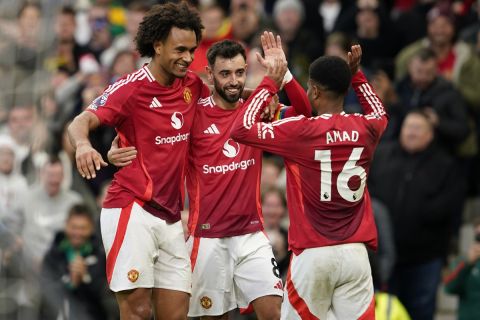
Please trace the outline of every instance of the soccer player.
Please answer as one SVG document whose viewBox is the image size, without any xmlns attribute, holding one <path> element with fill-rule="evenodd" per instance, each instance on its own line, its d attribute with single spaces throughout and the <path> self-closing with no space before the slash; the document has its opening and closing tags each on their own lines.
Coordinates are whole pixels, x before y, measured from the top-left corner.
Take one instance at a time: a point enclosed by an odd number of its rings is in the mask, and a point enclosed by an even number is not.
<svg viewBox="0 0 480 320">
<path fill-rule="evenodd" d="M 232 138 L 241 143 L 264 149 L 284 157 L 287 171 L 287 191 L 290 220 L 289 235 L 289 245 L 293 252 L 286 283 L 286 297 L 282 303 L 281 319 L 328 319 L 333 316 L 337 319 L 374 319 L 374 293 L 366 246 L 376 248 L 377 237 L 366 180 L 374 150 L 387 124 L 387 118 L 383 105 L 359 69 L 361 46 L 353 46 L 348 55 L 348 63 L 337 57 L 320 57 L 310 65 L 307 95 L 312 107 L 318 112 L 319 116 L 309 118 L 300 116 L 268 123 L 259 122 L 259 113 L 278 90 L 286 69 L 285 63 L 278 59 L 274 64 L 267 63 L 267 75 L 253 94 L 251 102 L 244 105 L 233 127 Z M 344 114 L 343 109 L 343 99 L 351 81 L 365 114 Z M 292 105 L 303 103 L 293 100 Z"/>
<path fill-rule="evenodd" d="M 189 295 L 191 288 L 191 266 L 180 220 L 180 212 L 183 206 L 181 191 L 183 187 L 183 173 L 190 132 L 197 100 L 211 93 L 199 77 L 187 70 L 192 61 L 194 51 L 201 37 L 202 26 L 199 16 L 184 3 L 178 4 L 170 3 L 152 7 L 140 24 L 136 39 L 137 49 L 141 55 L 153 58 L 149 64 L 111 85 L 81 114 L 75 118 L 69 128 L 70 139 L 76 150 L 77 167 L 82 176 L 88 179 L 95 178 L 95 171 L 106 165 L 99 153 L 91 147 L 87 133 L 100 125 L 114 126 L 118 133 L 121 146 L 134 146 L 138 152 L 131 165 L 117 172 L 105 200 L 101 214 L 101 232 L 107 256 L 107 279 L 110 287 L 116 294 L 122 319 L 150 319 L 153 308 L 156 319 L 186 319 Z"/>
<path fill-rule="evenodd" d="M 247 68 L 245 51 L 239 43 L 228 40 L 215 43 L 207 52 L 208 65 L 207 70 L 208 80 L 215 86 L 212 96 L 198 101 L 194 124 L 192 128 L 187 170 L 187 187 L 190 199 L 189 232 L 190 236 L 187 243 L 190 248 L 193 273 L 192 278 L 192 296 L 190 303 L 189 316 L 205 319 L 228 319 L 227 312 L 238 307 L 245 308 L 251 303 L 259 319 L 279 319 L 283 288 L 278 269 L 269 241 L 263 230 L 260 200 L 260 183 L 262 150 L 237 143 L 229 137 L 232 125 L 244 102 L 241 97 L 245 82 Z M 303 89 L 291 76 L 285 86 L 289 98 L 302 101 L 301 110 L 295 110 L 287 107 L 281 110 L 284 116 L 295 115 L 299 112 L 310 114 L 311 110 L 305 95 L 297 94 Z M 266 60 L 271 60 L 276 57 L 285 58 L 280 42 L 271 42 L 272 46 L 263 41 Z M 121 165 L 129 161 L 119 156 L 122 149 L 112 149 L 108 158 L 116 165 Z"/>
</svg>

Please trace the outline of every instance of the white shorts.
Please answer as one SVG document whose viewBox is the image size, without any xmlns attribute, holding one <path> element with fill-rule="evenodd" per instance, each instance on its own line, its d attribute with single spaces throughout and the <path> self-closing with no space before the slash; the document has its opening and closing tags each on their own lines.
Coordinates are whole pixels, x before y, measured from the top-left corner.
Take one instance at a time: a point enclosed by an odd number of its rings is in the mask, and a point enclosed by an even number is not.
<svg viewBox="0 0 480 320">
<path fill-rule="evenodd" d="M 375 319 L 374 308 L 374 292 L 369 261 L 365 245 L 360 243 L 305 249 L 299 256 L 293 254 L 286 281 L 286 296 L 282 303 L 281 318 L 290 320 L 303 319 L 360 319 L 365 320 Z"/>
<path fill-rule="evenodd" d="M 191 293 L 191 267 L 189 257 L 185 243 L 181 221 L 171 224 L 145 211 L 137 202 L 133 203 L 125 208 L 101 209 L 101 233 L 107 257 L 107 279 L 111 290 L 115 292 L 139 288 L 159 288 L 182 291 Z"/>
<path fill-rule="evenodd" d="M 221 315 L 238 307 L 245 308 L 254 300 L 260 297 L 271 295 L 283 296 L 283 286 L 269 240 L 262 231 L 250 234 L 223 238 L 198 238 L 190 237 L 187 241 L 187 246 L 190 250 L 193 269 L 192 280 L 192 293 L 188 316 L 193 317 Z"/>
</svg>

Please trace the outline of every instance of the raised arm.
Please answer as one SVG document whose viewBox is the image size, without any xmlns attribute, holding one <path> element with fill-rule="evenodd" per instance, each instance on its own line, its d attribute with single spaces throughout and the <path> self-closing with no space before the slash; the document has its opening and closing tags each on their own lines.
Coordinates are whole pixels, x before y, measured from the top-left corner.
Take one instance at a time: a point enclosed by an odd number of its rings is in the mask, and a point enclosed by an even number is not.
<svg viewBox="0 0 480 320">
<path fill-rule="evenodd" d="M 287 70 L 283 79 L 283 86 L 292 105 L 293 106 L 285 106 L 278 109 L 275 115 L 276 120 L 294 116 L 303 115 L 309 118 L 312 114 L 312 110 L 307 96 L 303 87 L 298 83 L 289 70 Z M 272 64 L 275 59 L 279 59 L 287 63 L 286 57 L 282 45 L 281 38 L 278 34 L 275 38 L 274 33 L 265 31 L 261 37 L 262 48 L 265 56 L 264 61 L 267 64 Z M 266 64 L 260 63 L 266 68 Z"/>
<path fill-rule="evenodd" d="M 75 150 L 77 169 L 83 178 L 91 179 L 96 177 L 96 171 L 100 170 L 102 166 L 107 166 L 107 164 L 99 153 L 92 147 L 88 137 L 89 132 L 100 125 L 100 121 L 96 115 L 88 111 L 84 111 L 74 119 L 68 128 L 68 135 L 71 143 Z"/>
<path fill-rule="evenodd" d="M 347 57 L 347 62 L 350 67 L 352 74 L 352 78 L 351 83 L 362 108 L 364 113 L 364 117 L 370 124 L 376 133 L 378 137 L 382 134 L 386 127 L 388 122 L 388 116 L 381 100 L 375 92 L 375 91 L 368 82 L 363 72 L 359 69 L 360 61 L 362 53 L 360 45 L 353 45 Z"/>
<path fill-rule="evenodd" d="M 267 69 L 267 74 L 250 98 L 244 105 L 238 115 L 233 125 L 231 133 L 232 138 L 243 144 L 250 145 L 286 157 L 294 157 L 298 152 L 297 148 L 301 139 L 299 136 L 303 133 L 305 117 L 300 116 L 268 123 L 261 122 L 260 115 L 262 111 L 270 102 L 273 98 L 281 84 L 283 76 L 286 70 L 286 63 L 281 62 L 278 58 L 276 65 Z"/>
</svg>

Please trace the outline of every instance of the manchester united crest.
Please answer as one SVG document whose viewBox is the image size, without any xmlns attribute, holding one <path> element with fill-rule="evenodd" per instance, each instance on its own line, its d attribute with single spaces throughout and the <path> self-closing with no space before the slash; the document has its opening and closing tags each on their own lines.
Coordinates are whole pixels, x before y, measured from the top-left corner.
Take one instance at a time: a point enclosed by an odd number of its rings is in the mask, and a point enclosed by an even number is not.
<svg viewBox="0 0 480 320">
<path fill-rule="evenodd" d="M 136 282 L 139 276 L 139 272 L 137 270 L 133 269 L 128 272 L 127 276 L 130 282 L 131 281 L 132 283 Z"/>
<path fill-rule="evenodd" d="M 202 307 L 206 309 L 210 309 L 212 306 L 212 301 L 209 297 L 205 296 L 204 296 L 200 299 L 200 303 Z"/>
<path fill-rule="evenodd" d="M 190 103 L 192 98 L 192 93 L 191 91 L 188 87 L 184 89 L 183 94 L 184 101 L 187 103 Z"/>
</svg>

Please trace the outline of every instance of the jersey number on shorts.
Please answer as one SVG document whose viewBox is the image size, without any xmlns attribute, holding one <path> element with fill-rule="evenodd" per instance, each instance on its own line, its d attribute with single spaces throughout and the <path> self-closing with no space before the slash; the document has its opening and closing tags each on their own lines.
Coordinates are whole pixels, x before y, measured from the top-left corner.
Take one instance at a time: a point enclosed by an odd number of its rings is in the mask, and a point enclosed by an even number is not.
<svg viewBox="0 0 480 320">
<path fill-rule="evenodd" d="M 364 168 L 355 164 L 359 160 L 364 148 L 363 147 L 353 148 L 353 149 L 341 172 L 338 174 L 336 186 L 339 194 L 344 200 L 351 202 L 358 202 L 363 196 L 366 183 L 366 172 Z M 332 177 L 331 154 L 331 150 L 315 150 L 315 160 L 320 162 L 321 177 L 320 178 L 320 201 L 331 201 L 332 195 Z M 350 179 L 357 175 L 360 179 L 360 187 L 356 190 L 351 190 L 348 184 Z"/>
<path fill-rule="evenodd" d="M 273 266 L 272 271 L 274 275 L 278 278 L 280 278 L 280 271 L 277 263 L 274 257 L 273 259 L 272 257 L 271 262 Z"/>
</svg>

